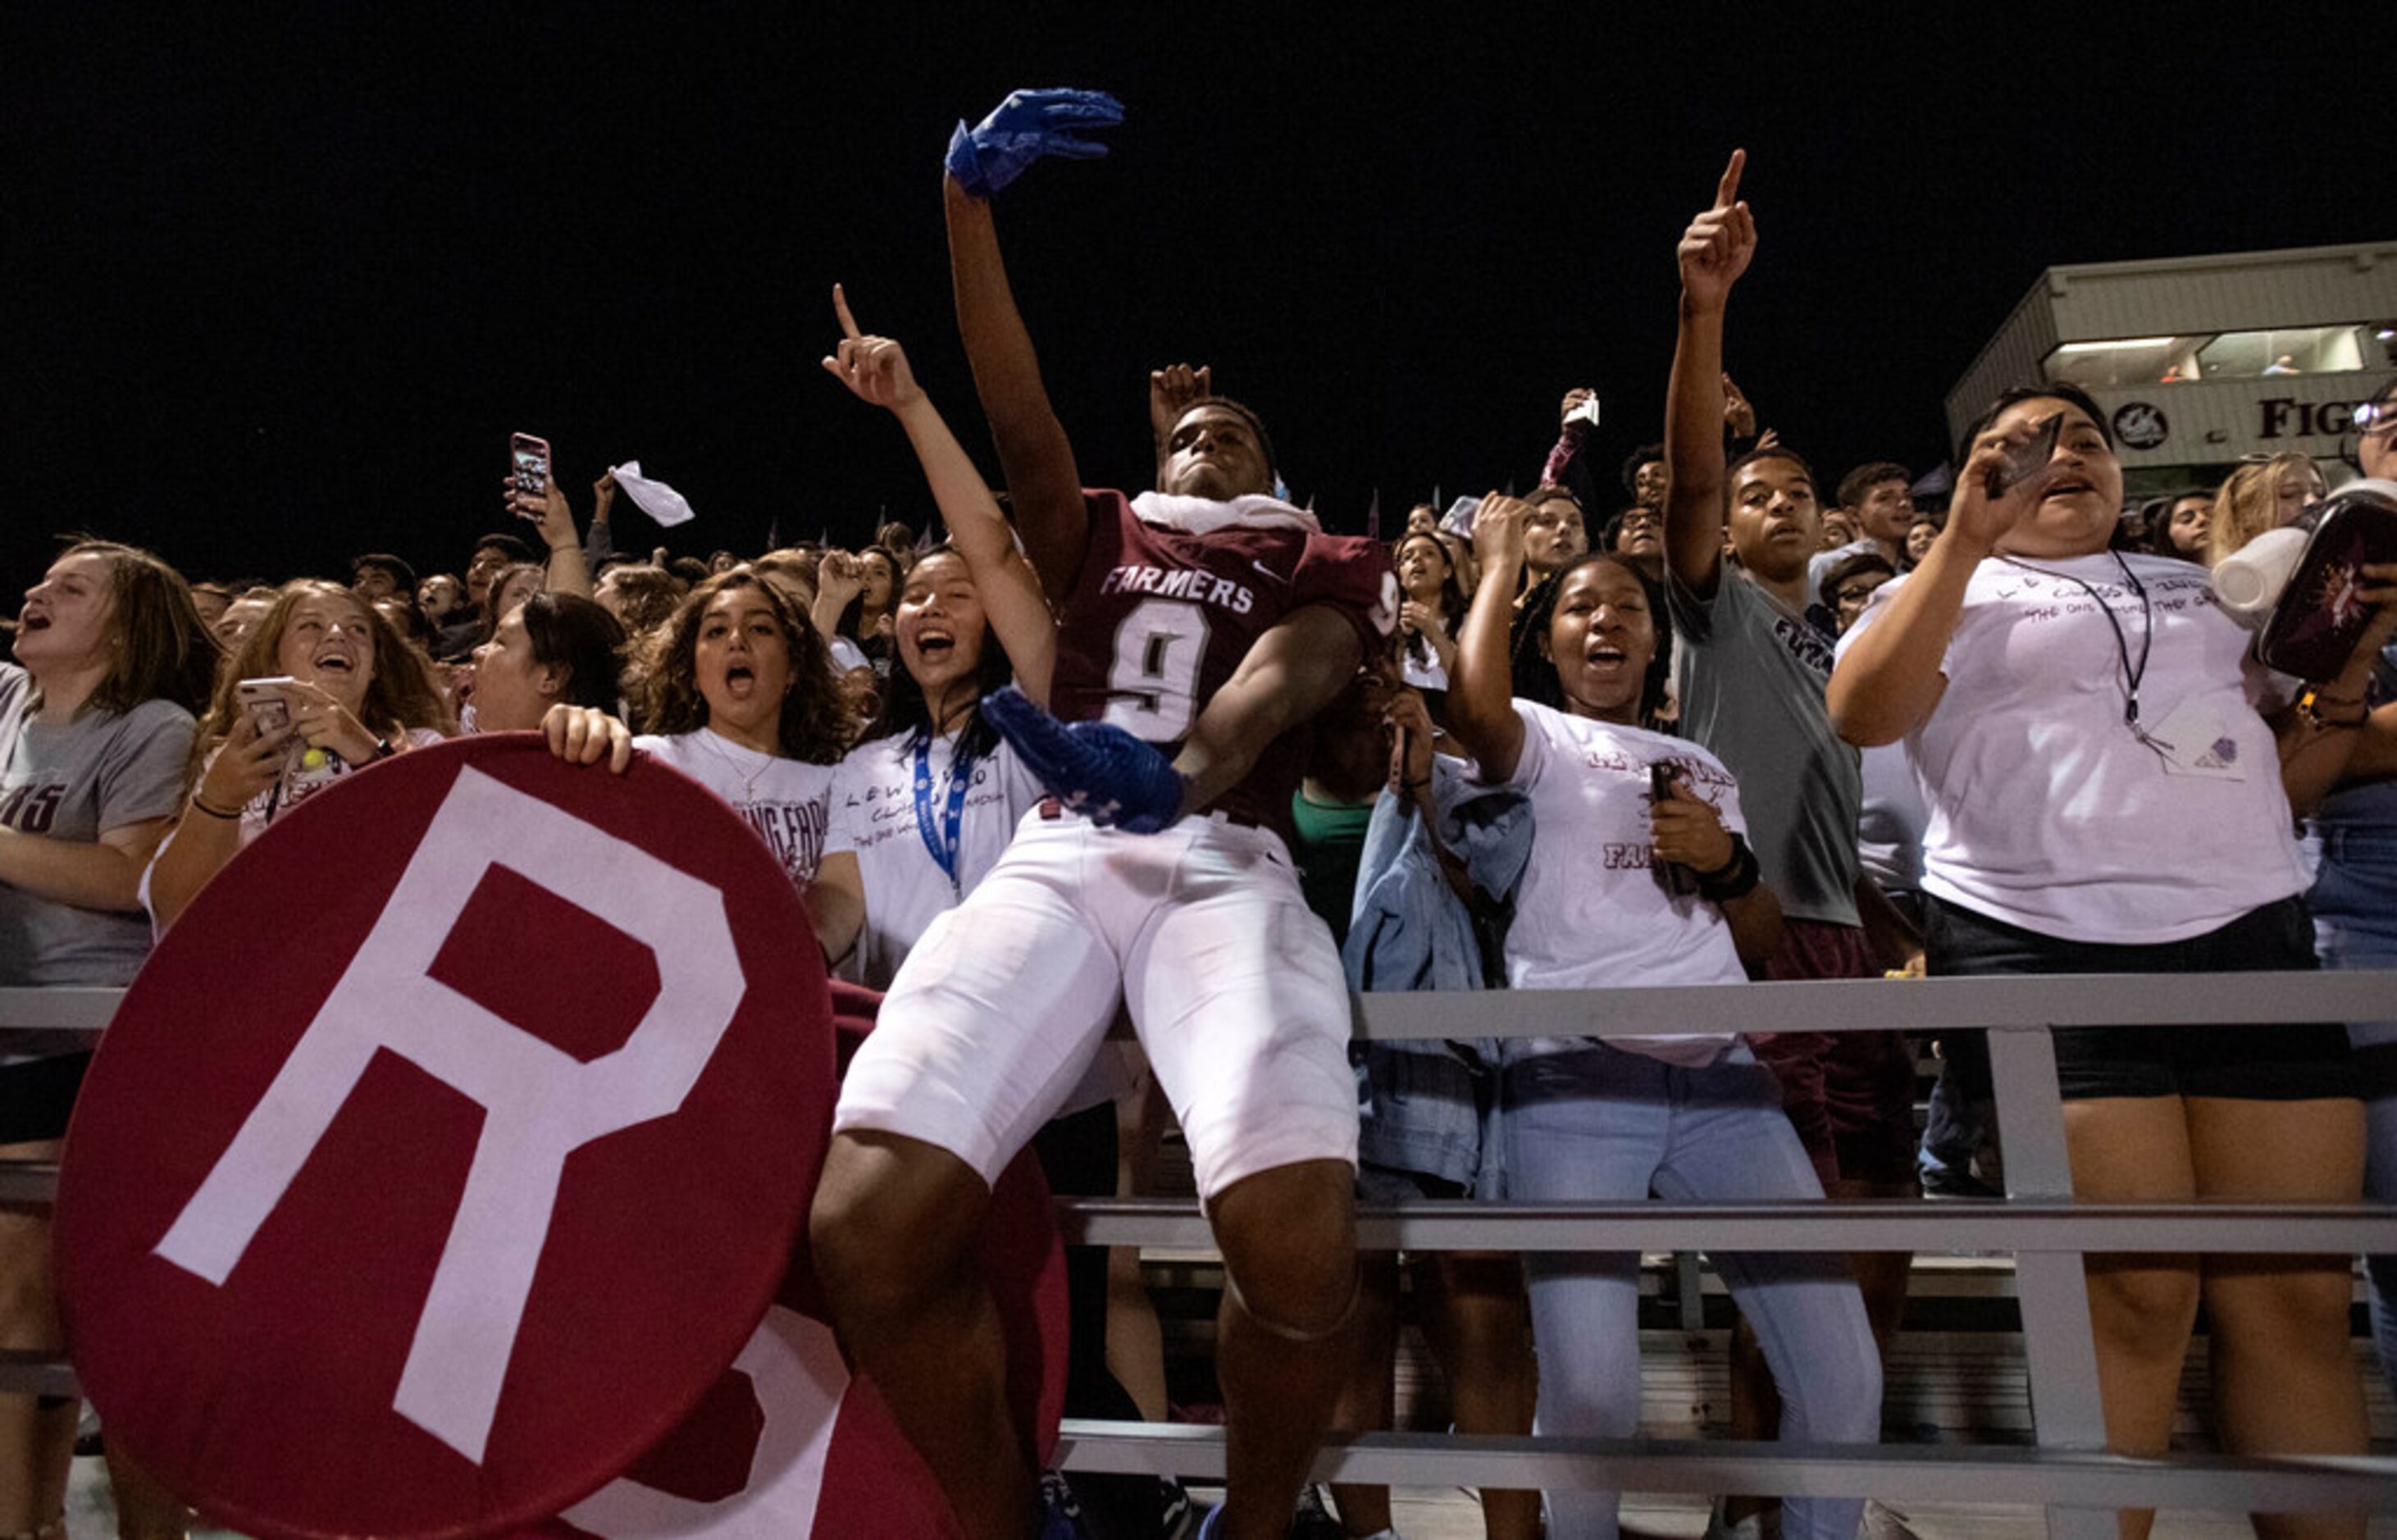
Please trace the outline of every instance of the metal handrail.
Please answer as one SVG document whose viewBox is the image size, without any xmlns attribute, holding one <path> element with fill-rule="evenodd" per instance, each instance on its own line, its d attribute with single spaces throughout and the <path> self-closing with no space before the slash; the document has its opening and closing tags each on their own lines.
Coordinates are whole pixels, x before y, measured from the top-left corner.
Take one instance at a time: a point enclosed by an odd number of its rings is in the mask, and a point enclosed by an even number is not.
<svg viewBox="0 0 2397 1540">
<path fill-rule="evenodd" d="M 2178 974 L 2096 974 L 1753 983 L 1524 991 L 1374 993 L 1354 997 L 1358 1038 L 1376 1040 L 1440 1038 L 1904 1030 L 1928 1033 L 1978 1028 L 2015 1029 L 2338 1022 L 2397 1016 L 2397 970 Z"/>
<path fill-rule="evenodd" d="M 2397 1479 L 2397 1459 L 2372 1456 L 2263 1458 L 2185 1454 L 2163 1460 L 2005 1446 L 1827 1445 L 1715 1440 L 1708 1441 L 1377 1433 L 1333 1436 L 1318 1458 L 1312 1480 L 1423 1488 L 1531 1489 L 1580 1487 L 1708 1495 L 1731 1492 L 1931 1502 L 2007 1503 L 2099 1510 L 2120 1507 L 2246 1508 L 2280 1512 L 2387 1508 Z M 1225 1463 L 1223 1430 L 1217 1426 L 1067 1419 L 1054 1457 L 1064 1468 L 1097 1474 L 1173 1473 L 1221 1480 Z"/>
<path fill-rule="evenodd" d="M 1359 1246 L 1367 1251 L 1510 1250 L 1542 1252 L 1846 1252 L 1876 1251 L 1958 1253 L 2079 1251 L 2270 1254 L 2397 1253 L 2397 1206 L 2364 1203 L 2271 1204 L 2239 1201 L 2080 1203 L 2048 1200 L 1927 1202 L 1909 1199 L 1785 1202 L 1519 1202 L 1429 1200 L 1358 1207 Z M 1192 1199 L 1063 1198 L 1054 1200 L 1067 1245 L 1143 1245 L 1193 1252 L 1212 1250 L 1212 1231 Z"/>
</svg>

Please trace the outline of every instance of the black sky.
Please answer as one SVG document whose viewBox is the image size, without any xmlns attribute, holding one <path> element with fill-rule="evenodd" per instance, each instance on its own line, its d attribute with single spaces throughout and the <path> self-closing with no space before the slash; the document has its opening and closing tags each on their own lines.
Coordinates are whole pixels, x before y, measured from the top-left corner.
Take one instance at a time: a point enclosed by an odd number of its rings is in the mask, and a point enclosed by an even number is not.
<svg viewBox="0 0 2397 1540">
<path fill-rule="evenodd" d="M 9 7 L 1 24 L 6 346 L 0 395 L 11 453 L 0 583 L 32 582 L 56 531 L 82 528 L 154 545 L 197 576 L 332 570 L 369 547 L 454 569 L 475 531 L 502 526 L 495 490 L 511 429 L 549 435 L 581 512 L 604 463 L 636 457 L 701 511 L 674 547 L 756 549 L 768 530 L 862 539 L 878 507 L 920 519 L 926 501 L 899 433 L 822 375 L 832 280 L 845 280 L 865 325 L 901 336 L 968 444 L 989 463 L 948 306 L 936 172 L 949 127 L 1020 85 L 1095 85 L 1127 104 L 1107 161 L 1038 167 L 999 200 L 1000 227 L 1057 404 L 1092 483 L 1145 481 L 1145 370 L 1189 358 L 1267 414 L 1292 485 L 1337 529 L 1360 529 L 1364 505 L 1533 478 L 1568 384 L 1600 389 L 1604 464 L 1657 430 L 1674 313 L 1673 244 L 1735 144 L 1746 144 L 1761 249 L 1734 301 L 1729 362 L 1769 422 L 1831 476 L 1861 458 L 1940 459 L 1943 395 L 2045 265 L 2388 238 L 2390 24 L 2376 7 L 2255 12 L 2240 25 L 2198 26 L 2191 7 L 2139 15 L 1850 8 L 1815 20 L 1745 7 L 1234 8 L 422 7 L 328 4 L 310 8 Z M 626 509 L 624 544 L 659 538 Z"/>
</svg>

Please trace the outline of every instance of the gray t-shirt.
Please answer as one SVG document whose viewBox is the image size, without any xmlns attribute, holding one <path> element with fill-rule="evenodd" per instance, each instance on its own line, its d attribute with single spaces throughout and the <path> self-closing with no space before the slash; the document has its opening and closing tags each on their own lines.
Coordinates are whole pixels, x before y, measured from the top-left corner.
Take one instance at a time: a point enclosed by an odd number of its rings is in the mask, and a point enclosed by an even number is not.
<svg viewBox="0 0 2397 1540">
<path fill-rule="evenodd" d="M 1675 631 L 1673 667 L 1681 730 L 1721 760 L 1735 779 L 1761 874 L 1791 917 L 1854 926 L 1859 923 L 1855 903 L 1861 782 L 1857 752 L 1839 738 L 1828 719 L 1824 697 L 1833 659 L 1832 643 L 1738 569 L 1725 566 L 1712 599 L 1699 600 L 1667 571 L 1667 599 Z"/>
<path fill-rule="evenodd" d="M 121 715 L 87 708 L 65 724 L 40 721 L 31 714 L 32 680 L 20 666 L 0 663 L 0 827 L 57 840 L 87 844 L 120 827 L 173 815 L 180 807 L 189 773 L 196 724 L 191 714 L 168 701 L 150 700 Z M 138 912 L 107 914 L 42 898 L 0 882 L 0 984 L 120 986 L 129 982 L 150 951 L 153 934 L 147 917 Z"/>
</svg>

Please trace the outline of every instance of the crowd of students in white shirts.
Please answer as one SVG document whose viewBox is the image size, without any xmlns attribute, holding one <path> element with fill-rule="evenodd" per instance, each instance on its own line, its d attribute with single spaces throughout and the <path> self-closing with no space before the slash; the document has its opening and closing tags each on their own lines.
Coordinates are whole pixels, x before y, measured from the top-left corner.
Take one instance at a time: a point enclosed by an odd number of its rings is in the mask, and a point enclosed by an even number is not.
<svg viewBox="0 0 2397 1540">
<path fill-rule="evenodd" d="M 2293 693 L 2246 662 L 2247 635 L 2212 604 L 2205 569 L 2327 490 L 2310 462 L 2243 466 L 2217 493 L 2168 501 L 2126 540 L 2121 470 L 2102 412 L 2068 386 L 2009 392 L 1968 435 L 1945 518 L 1916 517 L 1897 466 L 1866 466 L 1843 484 L 1833 537 L 1807 462 L 1774 440 L 1727 457 L 1724 428 L 1753 437 L 1752 410 L 1722 372 L 1727 299 L 1757 248 L 1737 158 L 1680 246 L 1684 297 L 1662 444 L 1638 462 L 1593 554 L 1574 406 L 1541 487 L 1443 522 L 1426 507 L 1394 544 L 1397 636 L 1319 727 L 1315 767 L 1294 810 L 1300 860 L 1357 987 L 1563 988 L 1934 972 L 2202 971 L 2390 961 L 2397 901 L 2397 730 L 2382 622 L 2340 676 Z M 620 770 L 644 753 L 699 780 L 744 818 L 803 891 L 829 967 L 875 988 L 984 876 L 1048 792 L 976 707 L 1004 684 L 1044 692 L 1055 622 L 997 502 L 890 342 L 850 328 L 836 377 L 909 435 L 945 528 L 938 544 L 892 529 L 857 554 L 805 546 L 708 565 L 608 559 L 580 531 L 556 485 L 505 493 L 548 550 L 495 535 L 457 579 L 372 555 L 345 581 L 198 586 L 133 546 L 77 541 L 28 589 L 0 679 L 0 984 L 123 984 L 234 852 L 346 775 L 460 731 L 540 731 L 568 759 Z M 1364 1132 L 1359 1190 L 1372 1199 L 1804 1199 L 1914 1192 L 1913 1059 L 1896 1035 L 1678 1037 L 1440 1042 L 1356 1054 Z M 2075 1185 L 2089 1199 L 2358 1197 L 2397 1198 L 2397 1082 L 2384 1032 L 2330 1025 L 2060 1034 Z M 2088 1269 L 2110 1441 L 2131 1453 L 2165 1448 L 2197 1305 L 2211 1312 L 2218 1435 L 2233 1451 L 2360 1453 L 2365 1429 L 2348 1346 L 2349 1258 L 2092 1257 Z M 1463 1431 L 1627 1435 L 1638 1428 L 1637 1256 L 1440 1257 L 1420 1294 Z M 1819 1442 L 1878 1439 L 1881 1358 L 1903 1307 L 1907 1258 L 1717 1257 L 1744 1320 L 1734 1392 L 1741 1431 Z M 0 1397 L 0 1533 L 55 1533 L 73 1405 Z M 1 1155 L 55 1154 L 81 1060 L 33 1041 L 10 1045 Z M 0 1346 L 56 1346 L 38 1212 L 0 1212 Z M 1386 1418 L 1395 1271 L 1370 1265 L 1347 1426 Z M 1487 1494 L 1492 1535 L 1613 1533 L 1610 1494 Z M 1856 1501 L 1730 1502 L 1720 1525 L 1848 1536 Z M 2397 477 L 2397 410 L 2387 390 L 2359 419 L 2364 472 Z M 178 1528 L 181 1514 L 133 1469 L 118 1472 L 127 1527 Z M 2051 459 L 2013 488 L 1992 473 L 2059 415 Z M 1348 1533 L 1387 1532 L 1386 1494 L 1340 1492 Z M 1162 424 L 1209 383 L 1180 369 L 1152 379 Z M 2397 1373 L 2388 1273 L 2376 1264 L 2383 1350 Z M 2349 1519 L 2281 1519 L 2272 1531 L 2361 1532 Z M 1115 1063 L 1080 1104 L 1124 1091 Z"/>
</svg>

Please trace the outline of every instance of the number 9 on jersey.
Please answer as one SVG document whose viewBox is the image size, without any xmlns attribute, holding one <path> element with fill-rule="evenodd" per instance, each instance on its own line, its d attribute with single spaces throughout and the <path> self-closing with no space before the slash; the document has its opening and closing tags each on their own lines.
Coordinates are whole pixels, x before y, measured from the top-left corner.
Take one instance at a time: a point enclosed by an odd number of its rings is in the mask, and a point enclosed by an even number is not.
<svg viewBox="0 0 2397 1540">
<path fill-rule="evenodd" d="M 1114 658 L 1107 678 L 1109 702 L 1102 719 L 1152 743 L 1176 743 L 1186 734 L 1197 712 L 1199 675 L 1210 636 L 1210 624 L 1201 606 L 1179 599 L 1149 598 L 1135 606 L 1118 625 L 1114 637 Z"/>
</svg>

